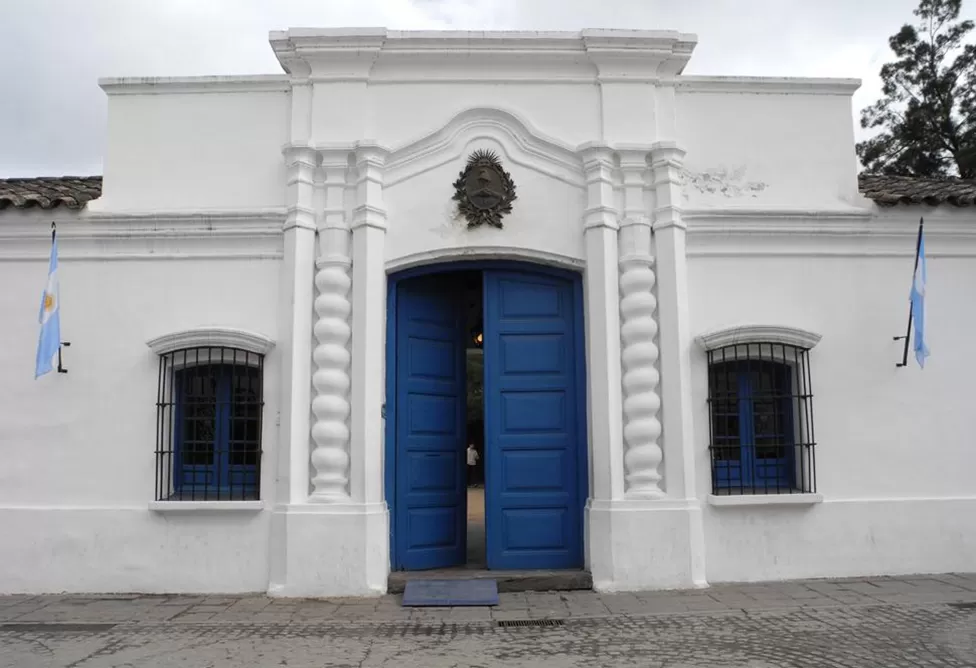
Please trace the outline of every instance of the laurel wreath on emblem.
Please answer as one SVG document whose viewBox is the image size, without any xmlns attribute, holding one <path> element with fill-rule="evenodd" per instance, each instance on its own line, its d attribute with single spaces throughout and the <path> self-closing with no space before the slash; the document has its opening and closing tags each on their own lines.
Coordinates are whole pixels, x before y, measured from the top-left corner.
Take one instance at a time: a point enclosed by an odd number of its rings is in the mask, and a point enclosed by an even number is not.
<svg viewBox="0 0 976 668">
<path fill-rule="evenodd" d="M 486 224 L 499 228 L 503 227 L 501 220 L 502 216 L 512 211 L 512 204 L 517 197 L 515 185 L 510 175 L 504 170 L 496 153 L 488 150 L 477 150 L 469 156 L 466 166 L 453 185 L 455 192 L 452 199 L 457 202 L 458 212 L 467 219 L 469 228 Z"/>
</svg>

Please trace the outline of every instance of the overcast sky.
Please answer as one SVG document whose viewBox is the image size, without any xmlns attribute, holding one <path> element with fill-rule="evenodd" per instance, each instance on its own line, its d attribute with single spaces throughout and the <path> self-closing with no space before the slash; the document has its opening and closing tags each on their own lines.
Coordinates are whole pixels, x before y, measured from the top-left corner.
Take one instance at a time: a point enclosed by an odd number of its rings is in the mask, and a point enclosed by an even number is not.
<svg viewBox="0 0 976 668">
<path fill-rule="evenodd" d="M 269 30 L 296 27 L 382 26 L 393 29 L 470 29 L 577 30 L 583 28 L 673 29 L 697 34 L 699 41 L 686 74 L 854 77 L 864 81 L 854 100 L 857 110 L 878 97 L 877 70 L 890 56 L 886 39 L 912 17 L 915 0 L 0 0 L 0 176 L 71 175 L 100 174 L 107 106 L 96 79 L 107 76 L 166 76 L 281 72 L 267 41 Z M 964 15 L 976 16 L 976 0 L 965 1 Z"/>
</svg>

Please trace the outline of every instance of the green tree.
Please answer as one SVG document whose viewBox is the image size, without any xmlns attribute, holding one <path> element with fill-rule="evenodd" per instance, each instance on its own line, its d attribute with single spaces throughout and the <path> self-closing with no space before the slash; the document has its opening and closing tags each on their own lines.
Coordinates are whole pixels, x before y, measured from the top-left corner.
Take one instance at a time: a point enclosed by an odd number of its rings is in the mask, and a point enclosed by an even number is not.
<svg viewBox="0 0 976 668">
<path fill-rule="evenodd" d="M 913 13 L 918 19 L 915 25 L 906 24 L 888 40 L 897 60 L 883 65 L 880 74 L 883 84 L 883 98 L 861 111 L 861 127 L 879 131 L 873 137 L 857 144 L 857 154 L 868 173 L 917 176 L 976 178 L 976 44 L 967 43 L 967 36 L 974 28 L 973 20 L 958 21 L 962 0 L 922 0 Z"/>
</svg>

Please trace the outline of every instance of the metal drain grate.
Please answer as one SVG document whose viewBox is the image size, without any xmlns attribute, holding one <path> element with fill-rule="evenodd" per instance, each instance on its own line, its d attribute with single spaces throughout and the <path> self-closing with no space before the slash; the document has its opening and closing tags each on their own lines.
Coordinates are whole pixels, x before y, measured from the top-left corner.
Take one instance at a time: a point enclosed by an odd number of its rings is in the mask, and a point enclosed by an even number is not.
<svg viewBox="0 0 976 668">
<path fill-rule="evenodd" d="M 948 606 L 958 609 L 967 610 L 976 610 L 976 601 L 972 601 L 968 602 L 962 602 L 948 603 Z"/>
<path fill-rule="evenodd" d="M 496 626 L 502 628 L 542 627 L 558 627 L 563 626 L 563 620 L 557 619 L 542 619 L 538 620 L 502 620 L 496 621 Z"/>
</svg>

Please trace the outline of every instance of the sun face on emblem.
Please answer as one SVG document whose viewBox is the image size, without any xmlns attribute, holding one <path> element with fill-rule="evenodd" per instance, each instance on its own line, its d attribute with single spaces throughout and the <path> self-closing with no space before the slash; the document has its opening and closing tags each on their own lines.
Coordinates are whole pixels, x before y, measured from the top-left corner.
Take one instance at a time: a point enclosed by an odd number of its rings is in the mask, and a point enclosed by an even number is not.
<svg viewBox="0 0 976 668">
<path fill-rule="evenodd" d="M 45 293 L 44 298 L 44 308 L 45 312 L 49 312 L 53 310 L 55 302 L 53 294 L 49 293 Z"/>
<path fill-rule="evenodd" d="M 453 199 L 458 202 L 458 211 L 468 220 L 468 228 L 486 224 L 502 228 L 501 217 L 512 211 L 512 202 L 516 199 L 515 186 L 509 174 L 503 169 L 497 155 L 493 152 L 479 149 L 469 157 L 466 167 L 454 184 L 455 192 Z"/>
</svg>

